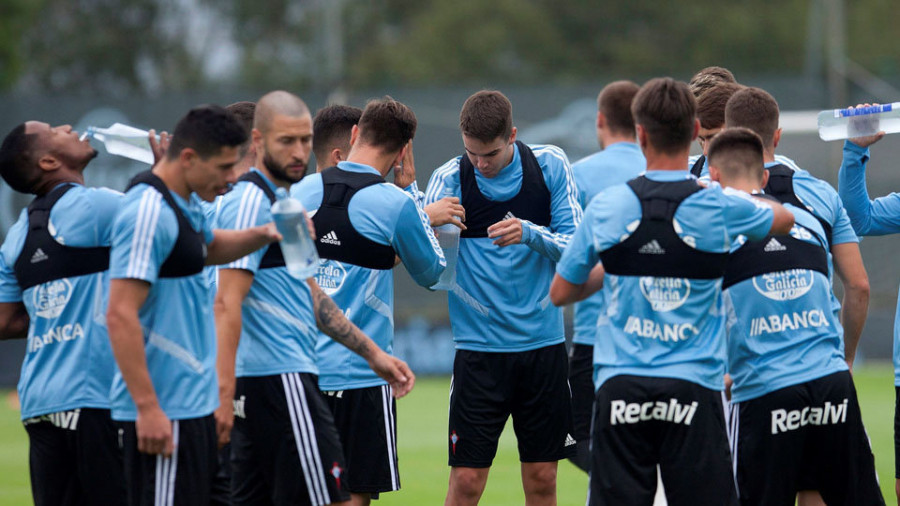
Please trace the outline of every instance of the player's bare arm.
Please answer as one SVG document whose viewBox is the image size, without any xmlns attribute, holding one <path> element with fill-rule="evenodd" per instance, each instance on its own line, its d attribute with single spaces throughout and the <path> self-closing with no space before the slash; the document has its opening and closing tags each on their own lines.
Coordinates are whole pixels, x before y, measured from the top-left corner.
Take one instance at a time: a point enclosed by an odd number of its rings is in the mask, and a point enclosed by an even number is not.
<svg viewBox="0 0 900 506">
<path fill-rule="evenodd" d="M 214 306 L 218 351 L 216 364 L 219 387 L 219 405 L 214 414 L 219 445 L 223 446 L 230 441 L 230 434 L 234 423 L 233 404 L 236 383 L 235 372 L 235 363 L 242 325 L 242 304 L 254 280 L 254 275 L 249 271 L 241 269 L 221 269 L 219 273 L 216 296 Z"/>
<path fill-rule="evenodd" d="M 170 456 L 173 451 L 172 424 L 161 408 L 148 371 L 143 338 L 144 333 L 138 317 L 138 312 L 148 296 L 150 284 L 142 280 L 130 279 L 113 279 L 110 283 L 110 300 L 107 313 L 107 324 L 113 353 L 129 392 L 137 408 L 136 430 L 138 442 L 138 450 L 144 453 Z"/>
<path fill-rule="evenodd" d="M 841 322 L 844 329 L 844 337 L 845 359 L 851 369 L 866 320 L 868 308 L 870 291 L 869 280 L 861 256 L 858 243 L 852 242 L 833 245 L 832 249 L 834 268 L 844 288 L 841 311 Z"/>
<path fill-rule="evenodd" d="M 389 382 L 394 392 L 395 397 L 402 397 L 411 391 L 416 378 L 405 362 L 389 355 L 383 351 L 355 325 L 349 321 L 341 310 L 328 295 L 323 292 L 314 279 L 310 278 L 307 282 L 310 288 L 313 301 L 314 311 L 318 327 L 328 336 L 366 359 L 373 371 Z"/>
<path fill-rule="evenodd" d="M 18 339 L 26 337 L 30 320 L 22 302 L 15 302 L 13 303 L 0 303 L 0 340 Z"/>
<path fill-rule="evenodd" d="M 272 222 L 265 225 L 239 230 L 231 230 L 217 229 L 213 231 L 214 239 L 208 246 L 206 265 L 219 265 L 229 263 L 245 256 L 270 243 L 282 239 Z"/>
<path fill-rule="evenodd" d="M 583 300 L 602 288 L 605 274 L 602 264 L 598 263 L 591 271 L 587 281 L 582 284 L 574 284 L 566 280 L 558 274 L 555 274 L 550 289 L 550 294 L 551 302 L 556 306 L 561 306 L 574 303 Z"/>
</svg>

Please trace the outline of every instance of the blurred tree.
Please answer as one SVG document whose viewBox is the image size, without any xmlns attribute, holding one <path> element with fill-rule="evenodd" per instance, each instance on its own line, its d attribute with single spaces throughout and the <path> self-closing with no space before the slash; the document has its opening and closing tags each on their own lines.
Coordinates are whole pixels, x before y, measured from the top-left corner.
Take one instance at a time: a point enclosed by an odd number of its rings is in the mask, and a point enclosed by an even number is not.
<svg viewBox="0 0 900 506">
<path fill-rule="evenodd" d="M 27 64 L 27 60 L 21 46 L 22 39 L 28 28 L 32 26 L 44 0 L 4 0 L 0 5 L 0 90 L 13 84 Z"/>
<path fill-rule="evenodd" d="M 16 82 L 16 88 L 38 93 L 87 91 L 120 96 L 136 91 L 147 92 L 187 88 L 203 82 L 201 68 L 186 44 L 193 19 L 178 15 L 182 2 L 175 0 L 130 0 L 126 3 L 115 0 L 43 0 L 35 3 L 39 7 L 24 28 L 19 50 L 28 57 Z"/>
</svg>

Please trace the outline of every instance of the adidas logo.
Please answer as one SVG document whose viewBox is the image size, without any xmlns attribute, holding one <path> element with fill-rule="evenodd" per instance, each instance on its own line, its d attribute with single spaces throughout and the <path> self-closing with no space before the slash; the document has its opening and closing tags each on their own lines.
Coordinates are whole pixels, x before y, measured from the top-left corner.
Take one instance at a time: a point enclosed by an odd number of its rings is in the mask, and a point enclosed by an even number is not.
<svg viewBox="0 0 900 506">
<path fill-rule="evenodd" d="M 515 218 L 515 217 L 511 212 L 507 212 L 505 216 L 504 215 L 504 220 L 511 219 Z"/>
<path fill-rule="evenodd" d="M 342 245 L 336 233 L 332 230 L 320 239 L 320 242 L 337 246 Z"/>
<path fill-rule="evenodd" d="M 639 248 L 638 253 L 645 254 L 661 255 L 666 253 L 665 249 L 662 248 L 656 240 L 652 240 Z"/>
<path fill-rule="evenodd" d="M 777 240 L 777 239 L 773 237 L 769 241 L 764 248 L 764 252 L 786 251 L 788 249 Z"/>
<path fill-rule="evenodd" d="M 570 435 L 572 434 L 567 434 L 564 446 L 566 447 L 571 446 L 576 444 L 576 440 Z"/>
<path fill-rule="evenodd" d="M 44 253 L 39 247 L 32 256 L 30 260 L 32 264 L 47 260 L 49 259 L 49 256 Z"/>
</svg>

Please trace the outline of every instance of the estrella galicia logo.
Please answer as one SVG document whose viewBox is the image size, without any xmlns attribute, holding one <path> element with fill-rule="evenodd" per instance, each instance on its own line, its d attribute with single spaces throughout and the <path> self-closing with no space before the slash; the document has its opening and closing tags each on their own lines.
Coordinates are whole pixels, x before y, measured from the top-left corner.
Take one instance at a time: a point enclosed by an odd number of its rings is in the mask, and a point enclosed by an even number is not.
<svg viewBox="0 0 900 506">
<path fill-rule="evenodd" d="M 802 269 L 794 269 L 790 270 L 764 274 L 753 278 L 753 285 L 759 293 L 770 299 L 778 301 L 793 300 L 801 297 L 807 293 L 812 288 L 814 281 L 813 271 Z"/>
<path fill-rule="evenodd" d="M 346 269 L 338 262 L 329 260 L 320 259 L 318 270 L 316 276 L 317 282 L 325 294 L 330 296 L 337 292 L 343 285 L 347 275 Z"/>
<path fill-rule="evenodd" d="M 684 304 L 687 300 L 691 291 L 691 286 L 689 280 L 685 278 L 655 277 L 646 276 L 640 278 L 640 287 L 642 295 L 650 302 L 653 310 L 659 312 L 667 312 L 676 309 Z"/>
<path fill-rule="evenodd" d="M 37 316 L 49 319 L 59 317 L 65 308 L 72 295 L 72 287 L 71 283 L 67 278 L 61 279 L 37 285 L 33 290 L 33 304 L 35 308 Z"/>
</svg>

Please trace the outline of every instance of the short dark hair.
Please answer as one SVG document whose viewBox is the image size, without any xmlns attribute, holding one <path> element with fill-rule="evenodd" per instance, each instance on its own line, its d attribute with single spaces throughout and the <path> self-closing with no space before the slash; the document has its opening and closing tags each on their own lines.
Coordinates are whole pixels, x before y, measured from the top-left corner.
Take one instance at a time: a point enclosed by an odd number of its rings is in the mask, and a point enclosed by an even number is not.
<svg viewBox="0 0 900 506">
<path fill-rule="evenodd" d="M 774 134 L 778 128 L 779 118 L 779 110 L 777 102 L 772 95 L 760 88 L 749 87 L 735 93 L 727 102 L 725 112 L 725 121 L 726 127 L 746 127 L 758 134 L 762 139 L 764 147 L 771 147 L 774 142 Z"/>
<path fill-rule="evenodd" d="M 763 147 L 763 142 L 759 135 L 747 128 L 736 127 L 723 130 L 712 139 L 708 148 L 708 156 L 710 165 L 715 167 L 724 172 L 731 177 L 748 177 L 754 180 L 762 180 L 764 168 Z"/>
<path fill-rule="evenodd" d="M 658 151 L 668 154 L 673 154 L 681 150 L 688 149 L 693 138 L 696 107 L 695 99 L 685 83 L 667 77 L 652 79 L 643 85 L 632 102 L 632 112 L 636 125 L 642 126 L 648 137 L 649 143 Z"/>
<path fill-rule="evenodd" d="M 252 130 L 256 104 L 250 101 L 240 101 L 228 105 L 224 108 L 229 112 L 232 113 L 235 117 L 242 125 L 248 133 Z"/>
<path fill-rule="evenodd" d="M 358 124 L 363 112 L 360 108 L 343 105 L 329 105 L 317 112 L 313 122 L 313 151 L 317 160 L 325 161 L 333 148 L 342 148 L 346 149 L 349 145 L 352 127 Z"/>
<path fill-rule="evenodd" d="M 482 90 L 472 95 L 465 101 L 460 114 L 460 130 L 465 135 L 486 143 L 493 141 L 498 138 L 509 139 L 512 133 L 513 123 L 511 102 L 503 93 L 493 90 Z"/>
<path fill-rule="evenodd" d="M 730 83 L 722 82 L 710 88 L 701 94 L 697 100 L 697 116 L 702 127 L 706 129 L 712 129 L 724 127 L 725 122 L 725 108 L 728 101 L 736 92 L 744 88 L 743 86 L 736 83 Z"/>
<path fill-rule="evenodd" d="M 21 193 L 32 193 L 34 187 L 40 179 L 40 171 L 36 163 L 34 151 L 37 135 L 26 133 L 26 124 L 22 123 L 13 128 L 7 135 L 0 146 L 0 177 L 14 190 Z"/>
<path fill-rule="evenodd" d="M 368 145 L 380 148 L 385 153 L 392 153 L 399 152 L 415 135 L 417 124 L 416 116 L 410 108 L 388 96 L 382 98 L 370 100 L 363 111 L 358 123 L 359 133 L 359 140 Z"/>
<path fill-rule="evenodd" d="M 248 134 L 244 127 L 235 116 L 222 107 L 215 105 L 203 105 L 191 109 L 176 125 L 167 153 L 167 159 L 172 160 L 177 159 L 182 150 L 189 148 L 197 152 L 202 159 L 207 159 L 221 152 L 222 147 L 240 147 L 248 140 Z"/>
<path fill-rule="evenodd" d="M 598 110 L 606 119 L 607 124 L 610 130 L 619 134 L 629 134 L 634 136 L 635 125 L 631 109 L 631 105 L 635 96 L 640 89 L 638 85 L 631 81 L 623 80 L 611 83 L 604 87 L 598 96 Z"/>
<path fill-rule="evenodd" d="M 696 99 L 706 91 L 718 84 L 725 83 L 735 83 L 737 82 L 732 72 L 724 67 L 716 66 L 710 66 L 701 70 L 694 75 L 689 82 L 689 86 Z"/>
</svg>

